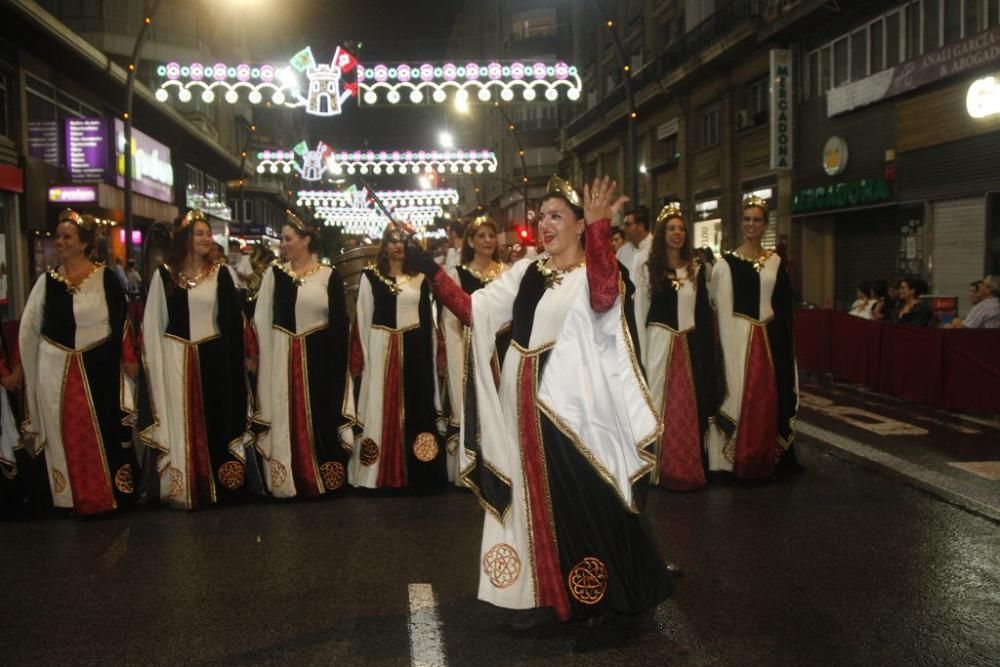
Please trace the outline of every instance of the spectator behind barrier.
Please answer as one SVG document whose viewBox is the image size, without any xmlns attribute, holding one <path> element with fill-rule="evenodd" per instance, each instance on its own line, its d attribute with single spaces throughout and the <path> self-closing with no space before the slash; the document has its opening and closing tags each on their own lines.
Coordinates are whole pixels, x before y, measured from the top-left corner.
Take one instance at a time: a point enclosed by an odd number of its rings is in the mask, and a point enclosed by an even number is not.
<svg viewBox="0 0 1000 667">
<path fill-rule="evenodd" d="M 856 298 L 848 314 L 865 319 L 873 319 L 872 311 L 875 304 L 873 297 L 871 283 L 864 281 L 857 286 Z"/>
<path fill-rule="evenodd" d="M 986 276 L 980 283 L 977 295 L 978 299 L 963 320 L 957 320 L 951 325 L 956 328 L 985 329 L 1000 329 L 1000 287 L 1000 276 Z"/>
<path fill-rule="evenodd" d="M 927 283 L 920 278 L 911 276 L 899 281 L 898 292 L 899 298 L 892 322 L 900 324 L 923 327 L 930 326 L 933 319 L 933 312 L 928 304 L 919 298 L 928 292 Z"/>
</svg>

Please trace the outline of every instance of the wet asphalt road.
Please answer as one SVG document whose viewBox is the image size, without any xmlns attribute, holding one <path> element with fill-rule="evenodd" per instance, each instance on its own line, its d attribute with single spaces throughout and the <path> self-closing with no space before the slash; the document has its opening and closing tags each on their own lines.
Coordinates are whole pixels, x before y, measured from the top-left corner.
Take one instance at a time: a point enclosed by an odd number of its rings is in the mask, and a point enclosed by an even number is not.
<svg viewBox="0 0 1000 667">
<path fill-rule="evenodd" d="M 647 509 L 665 552 L 686 569 L 673 598 L 655 611 L 635 619 L 613 619 L 593 630 L 571 623 L 518 634 L 505 628 L 507 613 L 475 600 L 481 513 L 470 494 L 454 491 L 435 497 L 353 497 L 332 501 L 250 505 L 190 513 L 147 507 L 107 520 L 81 521 L 63 517 L 0 523 L 0 664 L 246 664 L 410 665 L 408 584 L 429 582 L 438 596 L 442 646 L 450 665 L 639 665 L 996 665 L 1000 654 L 1000 526 L 919 492 L 896 480 L 834 457 L 802 440 L 799 454 L 808 471 L 781 484 L 750 487 L 719 484 L 689 495 L 652 491 Z"/>
</svg>

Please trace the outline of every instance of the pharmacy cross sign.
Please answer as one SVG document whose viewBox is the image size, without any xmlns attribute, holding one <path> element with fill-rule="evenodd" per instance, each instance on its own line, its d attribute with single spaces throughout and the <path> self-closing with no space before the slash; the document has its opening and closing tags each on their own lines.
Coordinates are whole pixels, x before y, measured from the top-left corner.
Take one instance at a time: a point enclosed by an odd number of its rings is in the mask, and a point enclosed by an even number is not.
<svg viewBox="0 0 1000 667">
<path fill-rule="evenodd" d="M 287 64 L 238 65 L 170 62 L 156 68 L 161 81 L 155 93 L 157 101 L 167 102 L 173 92 L 181 103 L 189 103 L 197 92 L 204 103 L 214 103 L 219 93 L 227 103 L 236 104 L 243 96 L 252 105 L 264 104 L 304 109 L 306 113 L 319 116 L 339 116 L 348 101 L 356 97 L 358 105 L 444 103 L 451 99 L 462 104 L 475 100 L 486 102 L 493 100 L 533 102 L 538 101 L 557 102 L 562 96 L 571 101 L 580 100 L 582 85 L 576 67 L 562 62 L 523 62 L 411 63 L 364 65 L 350 52 L 338 46 L 330 62 L 317 62 L 310 47 L 306 47 L 290 58 Z"/>
</svg>

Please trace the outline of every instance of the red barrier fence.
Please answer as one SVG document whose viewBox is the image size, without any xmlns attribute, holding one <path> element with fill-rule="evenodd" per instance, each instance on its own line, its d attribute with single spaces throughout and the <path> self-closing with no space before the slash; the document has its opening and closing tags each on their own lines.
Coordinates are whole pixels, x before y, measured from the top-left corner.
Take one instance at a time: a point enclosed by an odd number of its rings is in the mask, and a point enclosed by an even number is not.
<svg viewBox="0 0 1000 667">
<path fill-rule="evenodd" d="M 800 310 L 795 313 L 796 355 L 800 371 L 828 373 L 837 378 L 913 402 L 944 409 L 985 412 L 1000 412 L 1000 330 L 968 330 L 930 329 L 870 321 L 832 310 Z"/>
</svg>

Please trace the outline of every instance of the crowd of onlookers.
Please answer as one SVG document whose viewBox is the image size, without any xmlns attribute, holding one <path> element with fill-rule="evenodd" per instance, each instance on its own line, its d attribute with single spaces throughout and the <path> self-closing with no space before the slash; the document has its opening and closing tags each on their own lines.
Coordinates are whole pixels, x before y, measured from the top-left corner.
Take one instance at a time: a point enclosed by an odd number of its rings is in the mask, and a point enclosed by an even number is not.
<svg viewBox="0 0 1000 667">
<path fill-rule="evenodd" d="M 885 281 L 863 282 L 857 286 L 856 300 L 852 304 L 850 314 L 862 318 L 923 327 L 936 326 L 938 322 L 930 305 L 923 297 L 928 291 L 927 283 L 920 278 L 911 276 L 889 282 Z M 973 305 L 964 318 L 955 318 L 943 326 L 947 328 L 964 328 L 993 329 L 1000 328 L 1000 276 L 989 275 L 970 284 L 969 296 Z"/>
</svg>

